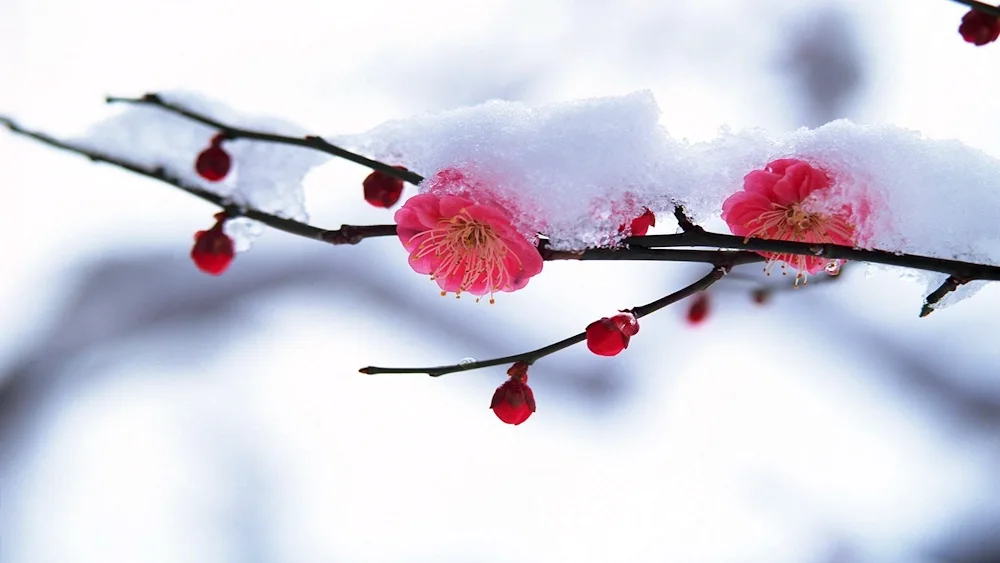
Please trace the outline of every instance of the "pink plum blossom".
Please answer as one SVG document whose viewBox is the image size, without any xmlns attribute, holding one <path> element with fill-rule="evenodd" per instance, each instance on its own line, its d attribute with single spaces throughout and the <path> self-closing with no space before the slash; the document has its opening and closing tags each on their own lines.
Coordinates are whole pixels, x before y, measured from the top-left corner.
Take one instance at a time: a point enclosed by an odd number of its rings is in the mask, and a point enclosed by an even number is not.
<svg viewBox="0 0 1000 563">
<path fill-rule="evenodd" d="M 398 237 L 410 255 L 410 266 L 419 273 L 428 274 L 439 284 L 443 295 L 453 291 L 458 297 L 463 291 L 479 296 L 490 294 L 490 304 L 496 291 L 510 292 L 523 288 L 531 277 L 541 272 L 544 261 L 535 246 L 512 226 L 510 215 L 497 204 L 474 201 L 468 197 L 425 193 L 410 198 L 395 214 Z"/>
<path fill-rule="evenodd" d="M 829 202 L 833 181 L 827 172 L 802 160 L 791 158 L 772 161 L 762 170 L 752 171 L 744 177 L 744 189 L 730 196 L 723 204 L 722 218 L 727 222 L 732 233 L 745 239 L 756 238 L 814 243 L 828 243 L 851 246 L 856 244 L 856 230 L 851 218 L 867 214 L 867 206 L 862 203 L 854 208 L 850 203 Z M 805 278 L 805 273 L 814 274 L 825 269 L 834 274 L 844 261 L 812 256 L 805 256 L 782 253 L 758 252 L 769 260 L 768 267 L 775 262 L 787 264 L 799 271 L 795 282 Z"/>
</svg>

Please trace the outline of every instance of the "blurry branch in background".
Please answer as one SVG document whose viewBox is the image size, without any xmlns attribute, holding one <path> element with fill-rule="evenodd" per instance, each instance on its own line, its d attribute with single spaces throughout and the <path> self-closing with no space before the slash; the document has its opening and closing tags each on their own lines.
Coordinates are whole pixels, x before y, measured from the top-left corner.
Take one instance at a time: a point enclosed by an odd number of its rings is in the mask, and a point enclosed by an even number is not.
<svg viewBox="0 0 1000 563">
<path fill-rule="evenodd" d="M 829 4 L 814 11 L 795 11 L 794 19 L 787 24 L 788 42 L 777 61 L 778 67 L 789 83 L 787 91 L 796 94 L 799 108 L 798 119 L 794 125 L 814 128 L 838 119 L 851 117 L 852 102 L 857 99 L 866 77 L 866 61 L 855 27 L 848 14 Z"/>
<path fill-rule="evenodd" d="M 434 367 L 396 368 L 386 368 L 370 366 L 358 370 L 365 374 L 394 374 L 423 373 L 435 377 L 447 374 L 518 362 L 533 365 L 535 361 L 584 341 L 586 337 L 586 331 L 544 347 L 527 352 L 488 360 Z M 694 294 L 703 291 L 721 279 L 729 270 L 723 266 L 717 266 L 709 274 L 681 289 L 649 304 L 622 311 L 631 313 L 637 318 L 643 317 Z"/>
<path fill-rule="evenodd" d="M 172 253 L 145 250 L 134 254 L 93 260 L 65 273 L 62 277 L 78 280 L 51 315 L 51 322 L 19 356 L 6 356 L 0 366 L 0 466 L 16 455 L 15 446 L 31 436 L 36 424 L 52 416 L 48 410 L 66 390 L 95 388 L 108 367 L 133 356 L 127 350 L 137 344 L 147 350 L 162 350 L 163 357 L 150 360 L 159 366 L 203 366 L 207 357 L 228 349 L 228 341 L 248 337 L 232 327 L 244 327 L 249 335 L 256 330 L 253 319 L 289 293 L 308 294 L 311 308 L 337 308 L 362 304 L 373 319 L 385 314 L 394 325 L 417 331 L 433 342 L 446 342 L 475 354 L 487 354 L 496 344 L 496 333 L 523 334 L 526 329 L 509 325 L 501 317 L 487 327 L 475 322 L 460 310 L 434 307 L 435 300 L 422 300 L 398 282 L 383 260 L 372 261 L 369 255 L 342 253 L 320 257 L 318 253 L 270 254 L 266 262 L 251 262 L 219 279 L 205 276 Z M 569 358 L 546 367 L 546 377 L 537 379 L 536 385 L 555 388 L 560 395 L 603 409 L 622 399 L 630 384 L 621 365 L 595 364 L 584 358 Z M 350 368 L 337 375 L 356 377 Z M 331 367 L 316 367 L 328 377 Z M 329 357 L 328 366 L 336 365 L 336 356 Z M 513 341 L 519 345 L 530 333 Z M 424 323 L 432 316 L 441 322 Z M 143 346 L 155 341 L 156 347 Z"/>
</svg>

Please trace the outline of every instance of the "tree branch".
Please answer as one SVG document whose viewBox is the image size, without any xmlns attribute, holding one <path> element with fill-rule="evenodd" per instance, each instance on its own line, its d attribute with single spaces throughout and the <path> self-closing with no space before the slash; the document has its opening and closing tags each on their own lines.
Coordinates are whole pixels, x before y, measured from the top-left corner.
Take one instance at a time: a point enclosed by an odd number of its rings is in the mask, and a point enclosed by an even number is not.
<svg viewBox="0 0 1000 563">
<path fill-rule="evenodd" d="M 397 374 L 424 373 L 433 377 L 512 363 L 520 361 L 530 365 L 542 358 L 584 341 L 587 333 L 583 332 L 538 349 L 518 354 L 487 360 L 434 367 L 386 368 L 371 366 L 360 369 L 361 374 Z M 703 291 L 721 279 L 729 270 L 724 266 L 716 266 L 709 274 L 689 285 L 656 301 L 628 310 L 638 318 L 643 317 L 701 291 Z"/>
<path fill-rule="evenodd" d="M 994 281 L 1000 280 L 1000 267 L 996 266 L 873 249 L 869 250 L 833 244 L 822 244 L 751 238 L 746 239 L 737 236 L 701 231 L 688 231 L 671 235 L 652 235 L 641 237 L 630 237 L 625 241 L 628 245 L 650 248 L 691 247 L 706 247 L 722 249 L 737 249 L 819 257 L 831 259 L 845 259 L 945 273 L 967 280 L 979 279 Z"/>
<path fill-rule="evenodd" d="M 249 130 L 227 125 L 202 114 L 163 100 L 157 93 L 149 93 L 140 98 L 107 97 L 105 102 L 154 106 L 216 129 L 228 139 L 236 139 L 243 138 L 279 144 L 293 145 L 312 149 L 345 159 L 415 185 L 423 181 L 423 177 L 415 172 L 400 170 L 391 165 L 362 156 L 332 144 L 318 136 L 292 137 Z"/>
<path fill-rule="evenodd" d="M 187 183 L 167 173 L 163 167 L 150 168 L 52 137 L 43 133 L 25 129 L 9 118 L 0 115 L 0 123 L 14 133 L 28 137 L 54 148 L 84 156 L 95 162 L 100 162 L 112 165 L 149 178 L 169 184 L 194 196 L 223 208 L 230 217 L 245 217 L 258 221 L 278 230 L 295 235 L 335 245 L 346 244 L 355 244 L 366 238 L 396 235 L 396 225 L 357 226 L 345 225 L 336 230 L 326 230 L 293 220 L 281 217 L 251 208 L 242 206 L 215 193 Z"/>
<path fill-rule="evenodd" d="M 540 245 L 544 259 L 693 261 L 730 266 L 760 261 L 747 255 L 730 255 L 708 251 L 664 252 L 663 248 L 680 247 L 701 247 L 769 252 L 852 260 L 945 273 L 967 281 L 978 280 L 1000 281 L 1000 267 L 989 265 L 872 249 L 868 250 L 830 244 L 818 244 L 753 238 L 749 239 L 724 234 L 707 232 L 692 223 L 681 207 L 676 207 L 674 213 L 685 232 L 677 234 L 630 237 L 624 241 L 628 248 L 610 249 L 591 249 L 579 252 L 547 251 Z M 366 238 L 395 235 L 395 225 L 345 226 L 337 230 L 326 230 L 239 205 L 207 190 L 188 184 L 166 173 L 162 166 L 152 169 L 20 127 L 11 119 L 0 116 L 0 122 L 13 132 L 57 148 L 85 156 L 95 161 L 111 164 L 141 175 L 159 180 L 226 209 L 233 216 L 244 216 L 285 232 L 332 244 L 354 244 Z M 344 157 L 396 176 L 405 175 L 408 181 L 420 181 L 423 177 L 411 172 L 404 173 L 383 163 L 370 160 L 330 144 L 317 137 L 293 138 L 235 128 L 163 101 L 154 93 L 138 99 L 109 98 L 109 101 L 153 105 L 218 129 L 231 138 L 245 138 L 306 147 Z"/>
<path fill-rule="evenodd" d="M 995 16 L 1000 17 L 1000 7 L 995 6 L 974 0 L 951 0 L 953 1 L 967 6 L 977 11 Z"/>
</svg>

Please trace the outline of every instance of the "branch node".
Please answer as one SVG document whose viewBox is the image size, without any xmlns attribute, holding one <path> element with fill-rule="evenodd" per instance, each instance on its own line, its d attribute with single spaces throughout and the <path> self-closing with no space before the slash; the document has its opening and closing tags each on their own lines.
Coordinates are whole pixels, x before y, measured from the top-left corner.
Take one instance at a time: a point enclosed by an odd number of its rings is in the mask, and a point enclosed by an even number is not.
<svg viewBox="0 0 1000 563">
<path fill-rule="evenodd" d="M 241 217 L 245 214 L 246 210 L 243 206 L 237 204 L 232 202 L 226 202 L 223 206 L 223 211 L 228 219 L 231 219 Z"/>
<path fill-rule="evenodd" d="M 693 222 L 687 215 L 684 209 L 681 205 L 675 205 L 674 210 L 674 215 L 682 231 L 687 232 L 704 232 L 703 228 L 693 223 Z"/>
</svg>

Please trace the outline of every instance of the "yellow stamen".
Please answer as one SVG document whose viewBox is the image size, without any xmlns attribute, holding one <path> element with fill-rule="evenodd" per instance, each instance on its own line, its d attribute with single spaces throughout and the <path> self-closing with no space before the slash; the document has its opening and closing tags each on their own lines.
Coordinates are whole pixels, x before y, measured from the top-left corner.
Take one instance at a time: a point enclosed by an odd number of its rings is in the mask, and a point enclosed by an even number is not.
<svg viewBox="0 0 1000 563">
<path fill-rule="evenodd" d="M 416 260 L 432 255 L 441 259 L 431 274 L 432 279 L 461 276 L 459 287 L 455 297 L 484 281 L 490 294 L 490 303 L 494 302 L 493 293 L 509 287 L 512 283 L 512 276 L 507 272 L 506 261 L 511 252 L 507 244 L 489 224 L 475 220 L 465 208 L 452 217 L 440 220 L 435 228 L 419 233 L 410 239 L 411 243 L 417 240 L 418 246 L 411 259 Z M 513 253 L 519 267 L 521 260 Z"/>
<path fill-rule="evenodd" d="M 771 210 L 765 212 L 747 224 L 751 229 L 745 236 L 745 241 L 755 237 L 776 240 L 785 240 L 798 242 L 835 243 L 834 236 L 838 240 L 852 240 L 854 229 L 852 225 L 841 218 L 823 213 L 806 211 L 799 201 L 787 206 L 771 203 Z M 807 285 L 809 257 L 784 253 L 762 253 L 768 258 L 764 271 L 769 275 L 774 262 L 782 262 L 783 276 L 786 263 L 798 270 L 793 286 Z"/>
</svg>

